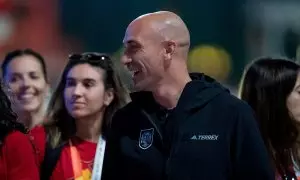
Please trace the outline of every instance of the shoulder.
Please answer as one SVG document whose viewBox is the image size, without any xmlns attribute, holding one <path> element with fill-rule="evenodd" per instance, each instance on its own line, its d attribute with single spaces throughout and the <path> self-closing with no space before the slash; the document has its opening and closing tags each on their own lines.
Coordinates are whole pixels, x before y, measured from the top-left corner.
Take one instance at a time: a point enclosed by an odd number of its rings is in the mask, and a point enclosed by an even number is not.
<svg viewBox="0 0 300 180">
<path fill-rule="evenodd" d="M 11 132 L 7 135 L 5 139 L 5 143 L 9 143 L 9 144 L 14 142 L 18 142 L 22 143 L 24 140 L 27 141 L 28 141 L 28 139 L 27 135 L 19 131 L 13 131 Z"/>
<path fill-rule="evenodd" d="M 122 108 L 117 111 L 116 115 L 120 116 L 121 115 L 137 115 L 135 114 L 143 109 L 146 110 L 150 110 L 150 111 L 157 108 L 158 105 L 156 101 L 155 101 L 151 92 L 142 92 L 144 91 L 140 92 L 131 93 L 132 101 L 131 101 Z"/>
<path fill-rule="evenodd" d="M 111 127 L 114 128 L 122 126 L 127 124 L 126 121 L 130 120 L 134 114 L 135 111 L 136 113 L 138 109 L 136 107 L 133 102 L 131 102 L 127 104 L 127 105 L 120 109 L 115 112 L 112 119 L 112 123 Z"/>
<path fill-rule="evenodd" d="M 6 160 L 9 176 L 15 177 L 13 178 L 17 179 L 39 179 L 38 170 L 34 155 L 34 151 L 32 146 L 26 134 L 24 134 L 21 132 L 17 131 L 13 131 L 6 137 L 3 146 L 5 154 L 7 161 Z"/>
<path fill-rule="evenodd" d="M 138 114 L 136 113 L 140 111 L 139 105 L 135 102 L 133 102 L 133 101 L 129 103 L 125 106 L 117 111 L 116 112 L 113 117 L 113 120 L 123 119 L 121 120 L 124 121 L 124 119 L 132 118 L 132 116 L 136 116 Z"/>
<path fill-rule="evenodd" d="M 128 114 L 129 114 L 137 110 L 138 108 L 136 107 L 138 107 L 136 103 L 136 102 L 133 101 L 129 103 L 125 106 L 117 111 L 115 114 L 117 116 Z"/>
<path fill-rule="evenodd" d="M 143 105 L 142 105 L 138 102 L 132 101 L 124 107 L 118 110 L 114 115 L 111 122 L 110 129 L 109 131 L 113 132 L 113 134 L 121 134 L 130 132 L 130 133 L 138 128 L 140 124 L 147 121 L 147 116 L 144 115 L 149 113 L 149 108 Z"/>
<path fill-rule="evenodd" d="M 248 104 L 248 103 L 228 93 L 222 93 L 224 94 L 220 95 L 213 100 L 210 106 L 212 108 L 212 112 L 221 112 L 215 114 L 214 117 L 219 117 L 215 119 L 216 121 L 224 123 L 224 122 L 231 127 L 233 126 L 233 127 L 249 125 L 251 124 L 251 126 L 255 124 L 256 123 L 254 111 L 252 109 Z M 226 119 L 226 121 L 223 120 Z"/>
<path fill-rule="evenodd" d="M 250 131 L 252 131 L 258 127 L 258 125 L 256 119 L 255 114 L 253 110 L 248 103 L 244 101 L 237 98 L 238 97 L 231 96 L 233 97 L 228 98 L 224 105 L 225 109 L 226 107 L 225 111 L 232 117 L 232 121 L 235 125 L 235 127 L 240 128 L 246 129 Z"/>
<path fill-rule="evenodd" d="M 240 111 L 247 112 L 252 111 L 251 107 L 244 101 L 233 95 L 229 93 L 222 93 L 221 95 L 216 98 L 215 104 L 218 104 L 226 108 L 231 111 Z"/>
<path fill-rule="evenodd" d="M 27 135 L 22 133 L 23 132 L 16 131 L 14 131 L 10 133 L 6 136 L 4 143 L 4 146 L 8 149 L 8 153 L 14 154 L 20 151 L 24 152 L 25 154 L 28 153 L 33 153 L 33 149 L 29 139 Z"/>
<path fill-rule="evenodd" d="M 228 102 L 228 107 L 229 107 L 238 114 L 242 114 L 242 115 L 244 114 L 249 115 L 249 114 L 253 115 L 254 113 L 254 112 L 248 103 L 232 95 L 231 94 L 231 98 Z"/>
</svg>

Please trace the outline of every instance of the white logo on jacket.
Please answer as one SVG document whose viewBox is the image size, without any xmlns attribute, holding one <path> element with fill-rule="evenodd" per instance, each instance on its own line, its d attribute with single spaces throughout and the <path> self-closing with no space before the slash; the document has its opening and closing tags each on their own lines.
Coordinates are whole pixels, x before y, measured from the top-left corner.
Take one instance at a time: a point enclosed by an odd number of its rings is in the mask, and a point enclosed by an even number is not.
<svg viewBox="0 0 300 180">
<path fill-rule="evenodd" d="M 140 131 L 139 143 L 139 147 L 142 149 L 144 149 L 144 150 L 149 148 L 149 146 L 150 148 L 153 142 L 154 128 L 149 128 L 151 129 L 145 129 Z"/>
<path fill-rule="evenodd" d="M 189 139 L 194 140 L 218 140 L 219 135 L 212 134 L 214 135 L 194 135 Z"/>
</svg>

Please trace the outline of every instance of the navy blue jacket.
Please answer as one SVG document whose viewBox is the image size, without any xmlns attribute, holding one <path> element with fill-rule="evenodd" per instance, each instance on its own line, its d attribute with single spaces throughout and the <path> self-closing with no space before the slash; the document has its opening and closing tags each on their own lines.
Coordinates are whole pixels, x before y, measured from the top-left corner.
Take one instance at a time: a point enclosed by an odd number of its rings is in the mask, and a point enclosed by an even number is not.
<svg viewBox="0 0 300 180">
<path fill-rule="evenodd" d="M 161 179 L 184 180 L 275 180 L 274 172 L 271 166 L 270 160 L 263 142 L 251 109 L 246 103 L 238 99 L 229 93 L 230 92 L 212 79 L 202 74 L 190 74 L 193 80 L 186 85 L 175 109 L 168 113 L 156 103 L 150 92 L 137 92 L 132 94 L 132 102 L 117 112 L 114 117 L 110 131 L 107 135 L 107 147 L 104 161 L 103 178 L 105 180 L 113 179 L 132 180 L 157 180 Z"/>
</svg>

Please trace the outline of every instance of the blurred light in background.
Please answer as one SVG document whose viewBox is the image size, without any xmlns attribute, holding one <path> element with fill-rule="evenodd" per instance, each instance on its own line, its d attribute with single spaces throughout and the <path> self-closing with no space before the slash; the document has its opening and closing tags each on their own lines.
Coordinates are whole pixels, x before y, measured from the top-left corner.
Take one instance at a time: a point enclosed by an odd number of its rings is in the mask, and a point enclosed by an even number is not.
<svg viewBox="0 0 300 180">
<path fill-rule="evenodd" d="M 56 84 L 57 79 L 67 60 L 67 55 L 73 52 L 92 51 L 112 53 L 119 64 L 122 40 L 126 27 L 131 20 L 142 14 L 160 10 L 171 10 L 176 12 L 183 18 L 190 30 L 191 38 L 191 48 L 188 65 L 190 71 L 202 72 L 215 78 L 223 83 L 235 88 L 240 78 L 246 63 L 259 56 L 271 56 L 275 55 L 286 56 L 297 59 L 300 64 L 300 50 L 299 46 L 300 40 L 300 5 L 299 0 L 235 0 L 227 1 L 221 0 L 199 1 L 190 0 L 178 1 L 162 0 L 142 1 L 136 0 L 126 1 L 122 0 L 110 1 L 89 0 L 86 4 L 79 0 L 0 0 L 0 54 L 2 58 L 9 51 L 19 48 L 31 48 L 41 53 L 46 58 L 51 84 Z M 132 79 L 123 71 L 125 79 L 128 83 Z"/>
<path fill-rule="evenodd" d="M 216 46 L 206 45 L 200 45 L 202 46 L 197 46 L 190 51 L 188 64 L 189 70 L 189 71 L 194 72 L 201 72 L 213 77 L 214 78 L 220 81 L 225 82 L 229 76 L 230 73 L 232 68 L 231 58 L 229 54 L 226 50 Z"/>
</svg>

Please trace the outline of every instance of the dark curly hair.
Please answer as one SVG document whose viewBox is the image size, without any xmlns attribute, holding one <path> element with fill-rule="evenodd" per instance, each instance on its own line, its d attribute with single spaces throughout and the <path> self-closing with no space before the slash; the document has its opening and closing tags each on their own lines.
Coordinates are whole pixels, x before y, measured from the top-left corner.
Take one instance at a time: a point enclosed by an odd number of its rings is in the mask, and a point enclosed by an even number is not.
<svg viewBox="0 0 300 180">
<path fill-rule="evenodd" d="M 10 100 L 5 92 L 5 87 L 4 87 L 1 82 L 0 87 L 0 118 L 0 143 L 2 143 L 3 142 L 5 137 L 11 132 L 17 130 L 15 131 L 19 131 L 23 133 L 27 133 L 28 132 L 24 125 L 18 122 L 17 121 L 17 116 L 15 112 L 12 109 Z"/>
</svg>

